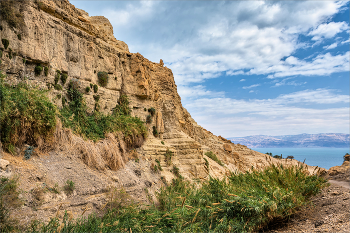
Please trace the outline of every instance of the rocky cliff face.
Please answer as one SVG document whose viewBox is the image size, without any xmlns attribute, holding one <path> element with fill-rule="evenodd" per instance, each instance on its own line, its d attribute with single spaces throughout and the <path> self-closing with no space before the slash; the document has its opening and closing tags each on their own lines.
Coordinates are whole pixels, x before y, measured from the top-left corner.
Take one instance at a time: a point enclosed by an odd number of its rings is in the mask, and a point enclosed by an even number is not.
<svg viewBox="0 0 350 233">
<path fill-rule="evenodd" d="M 178 167 L 181 175 L 190 180 L 196 178 L 205 179 L 209 175 L 223 177 L 228 171 L 247 171 L 253 167 L 262 168 L 272 163 L 282 162 L 243 146 L 214 135 L 197 124 L 182 105 L 171 70 L 165 67 L 162 60 L 158 63 L 151 62 L 138 53 L 129 53 L 127 44 L 114 38 L 112 25 L 103 16 L 91 17 L 84 11 L 76 8 L 66 0 L 60 1 L 17 1 L 12 6 L 24 23 L 21 27 L 12 27 L 7 20 L 1 19 L 0 38 L 10 41 L 8 48 L 1 44 L 2 54 L 0 68 L 7 76 L 7 81 L 11 83 L 26 82 L 46 90 L 49 84 L 54 82 L 56 69 L 68 75 L 68 79 L 78 79 L 82 93 L 89 84 L 98 84 L 98 72 L 107 72 L 109 77 L 107 85 L 98 89 L 101 112 L 110 113 L 117 104 L 121 94 L 125 94 L 129 97 L 132 114 L 146 122 L 149 113 L 147 109 L 152 108 L 156 110 L 151 122 L 147 123 L 149 135 L 142 147 L 128 151 L 121 145 L 117 147 L 107 147 L 115 138 L 100 143 L 94 153 L 110 160 L 117 157 L 104 155 L 108 150 L 121 150 L 123 157 L 118 171 L 101 166 L 97 169 L 86 155 L 95 144 L 90 142 L 73 153 L 71 149 L 79 147 L 71 139 L 65 142 L 71 146 L 61 147 L 32 161 L 23 161 L 6 153 L 4 157 L 8 159 L 13 167 L 2 172 L 8 174 L 19 173 L 23 175 L 22 185 L 25 190 L 33 190 L 32 181 L 64 185 L 65 180 L 69 179 L 79 183 L 76 193 L 72 196 L 45 197 L 44 202 L 48 205 L 34 216 L 51 216 L 59 205 L 49 205 L 54 200 L 55 204 L 65 199 L 69 204 L 65 207 L 75 213 L 82 206 L 92 203 L 91 211 L 98 209 L 103 203 L 101 196 L 106 190 L 106 186 L 122 186 L 137 199 L 147 201 L 144 189 L 149 187 L 151 195 L 161 186 L 160 177 L 169 182 L 174 176 L 171 171 L 174 165 Z M 48 93 L 49 97 L 58 107 L 62 107 L 61 100 L 56 98 L 59 94 L 64 95 L 67 84 L 60 90 L 51 89 Z M 49 67 L 48 75 L 34 75 L 34 69 L 39 64 Z M 90 111 L 94 109 L 93 92 L 83 94 Z M 220 165 L 204 154 L 209 151 L 213 151 L 226 166 Z M 155 165 L 157 159 L 164 170 L 157 174 L 149 168 Z M 166 161 L 165 152 L 170 149 L 174 155 L 170 163 Z M 282 160 L 286 164 L 298 164 L 293 160 Z M 139 164 L 129 160 L 129 158 L 139 158 Z M 157 130 L 158 134 L 153 135 L 153 129 Z M 207 159 L 209 167 L 205 166 Z M 316 171 L 310 167 L 310 172 Z"/>
</svg>

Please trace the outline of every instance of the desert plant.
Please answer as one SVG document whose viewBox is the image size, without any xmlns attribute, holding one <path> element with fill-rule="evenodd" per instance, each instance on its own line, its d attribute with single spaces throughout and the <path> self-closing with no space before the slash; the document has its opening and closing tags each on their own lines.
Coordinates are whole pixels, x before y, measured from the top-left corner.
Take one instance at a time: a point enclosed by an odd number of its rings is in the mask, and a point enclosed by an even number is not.
<svg viewBox="0 0 350 233">
<path fill-rule="evenodd" d="M 290 155 L 285 158 L 287 159 L 294 159 L 294 156 Z"/>
<path fill-rule="evenodd" d="M 7 149 L 13 146 L 20 146 L 26 143 L 35 146 L 41 145 L 48 146 L 53 143 L 53 134 L 56 127 L 56 107 L 48 98 L 45 91 L 29 87 L 26 83 L 21 83 L 11 86 L 4 81 L 4 76 L 0 73 L 0 100 L 1 104 L 0 109 L 0 126 L 1 130 L 0 133 L 3 146 Z"/>
<path fill-rule="evenodd" d="M 148 109 L 148 113 L 149 111 L 151 115 L 154 116 L 155 112 L 155 109 L 152 107 Z"/>
<path fill-rule="evenodd" d="M 93 89 L 93 85 L 94 84 L 90 83 L 90 88 Z"/>
<path fill-rule="evenodd" d="M 93 87 L 94 93 L 97 93 L 98 91 L 98 85 L 94 84 Z"/>
<path fill-rule="evenodd" d="M 62 73 L 61 76 L 61 81 L 63 85 L 66 83 L 68 76 L 66 73 Z"/>
<path fill-rule="evenodd" d="M 35 147 L 31 146 L 30 146 L 25 150 L 25 154 L 24 157 L 26 160 L 30 159 L 30 158 L 34 151 Z"/>
<path fill-rule="evenodd" d="M 123 115 L 127 116 L 130 115 L 131 111 L 130 107 L 129 106 L 129 101 L 127 95 L 123 95 L 125 94 L 121 95 L 118 101 L 118 105 L 113 109 L 113 114 L 118 115 Z"/>
<path fill-rule="evenodd" d="M 54 87 L 55 90 L 59 90 L 59 91 L 63 90 L 62 86 L 59 84 L 55 84 Z"/>
<path fill-rule="evenodd" d="M 62 106 L 65 106 L 65 104 L 67 101 L 65 97 L 66 96 L 62 96 Z"/>
<path fill-rule="evenodd" d="M 61 99 L 62 95 L 61 94 L 57 94 L 56 97 L 57 99 Z"/>
<path fill-rule="evenodd" d="M 162 166 L 161 168 L 160 161 L 157 159 L 155 159 L 155 161 L 157 164 L 159 170 L 162 171 L 163 171 Z"/>
<path fill-rule="evenodd" d="M 43 69 L 44 68 L 40 65 L 37 65 L 34 70 L 36 76 L 37 74 L 37 76 L 40 75 Z"/>
<path fill-rule="evenodd" d="M 0 58 L 2 58 L 3 52 L 0 48 Z"/>
<path fill-rule="evenodd" d="M 153 127 L 153 132 L 152 132 L 154 136 L 154 137 L 158 137 L 159 135 L 159 134 L 156 127 L 154 125 Z"/>
<path fill-rule="evenodd" d="M 5 39 L 2 39 L 2 44 L 3 44 L 5 49 L 7 49 L 9 45 L 9 40 Z"/>
<path fill-rule="evenodd" d="M 180 171 L 178 167 L 174 165 L 173 166 L 172 171 L 176 177 L 180 178 L 181 180 L 182 178 L 181 174 L 180 176 Z"/>
<path fill-rule="evenodd" d="M 75 187 L 75 183 L 73 181 L 69 180 L 67 180 L 65 186 L 64 185 L 64 190 L 69 194 L 70 194 L 74 191 Z"/>
<path fill-rule="evenodd" d="M 174 155 L 172 151 L 168 149 L 167 150 L 165 154 L 165 161 L 168 167 L 169 166 L 170 166 L 172 162 L 171 163 L 171 159 Z"/>
<path fill-rule="evenodd" d="M 160 141 L 162 142 L 160 143 L 164 145 L 165 144 L 164 141 Z"/>
<path fill-rule="evenodd" d="M 204 154 L 211 159 L 219 164 L 219 165 L 224 166 L 224 165 L 221 160 L 218 159 L 216 155 L 217 154 L 215 154 L 211 151 L 209 151 Z"/>
<path fill-rule="evenodd" d="M 49 69 L 46 65 L 44 68 L 44 72 L 45 76 L 48 76 L 48 73 Z"/>
<path fill-rule="evenodd" d="M 144 111 L 147 111 L 147 108 L 144 108 Z"/>
<path fill-rule="evenodd" d="M 93 97 L 96 103 L 97 102 L 98 102 L 100 98 L 100 95 L 93 95 Z"/>
<path fill-rule="evenodd" d="M 106 72 L 98 72 L 97 74 L 98 78 L 98 82 L 100 86 L 105 87 L 107 86 L 108 80 L 109 76 L 108 78 L 108 73 Z"/>
<path fill-rule="evenodd" d="M 21 34 L 17 34 L 18 39 L 21 40 Z"/>
<path fill-rule="evenodd" d="M 11 48 L 7 49 L 9 50 L 8 55 L 9 59 L 12 59 L 13 58 L 12 54 L 13 56 L 12 49 Z"/>
<path fill-rule="evenodd" d="M 88 85 L 85 89 L 85 92 L 88 93 L 90 92 L 90 87 Z"/>
<path fill-rule="evenodd" d="M 152 123 L 152 116 L 151 115 L 147 115 L 146 119 L 146 123 L 150 123 L 148 124 Z"/>
</svg>

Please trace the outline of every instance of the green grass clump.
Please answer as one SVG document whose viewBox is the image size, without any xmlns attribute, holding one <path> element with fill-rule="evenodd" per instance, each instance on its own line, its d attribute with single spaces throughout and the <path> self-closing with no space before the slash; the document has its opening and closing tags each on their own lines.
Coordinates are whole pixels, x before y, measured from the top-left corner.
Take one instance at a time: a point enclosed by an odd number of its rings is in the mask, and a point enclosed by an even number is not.
<svg viewBox="0 0 350 233">
<path fill-rule="evenodd" d="M 88 93 L 90 92 L 90 87 L 88 85 L 85 89 L 85 92 Z"/>
<path fill-rule="evenodd" d="M 5 49 L 7 49 L 9 45 L 9 40 L 5 39 L 2 39 L 2 44 L 3 44 Z"/>
<path fill-rule="evenodd" d="M 170 166 L 172 162 L 171 163 L 171 159 L 174 155 L 172 151 L 168 149 L 167 150 L 165 154 L 165 161 L 168 167 L 169 166 Z"/>
<path fill-rule="evenodd" d="M 37 65 L 34 70 L 36 76 L 37 74 L 37 76 L 40 75 L 43 69 L 44 68 L 40 65 Z"/>
<path fill-rule="evenodd" d="M 63 90 L 62 86 L 59 84 L 55 84 L 54 87 L 55 90 L 59 90 L 59 91 Z"/>
<path fill-rule="evenodd" d="M 37 146 L 39 141 L 44 141 L 45 145 L 50 145 L 53 139 L 53 135 L 56 125 L 56 107 L 48 98 L 45 91 L 30 87 L 23 83 L 12 86 L 4 82 L 4 76 L 0 73 L 0 104 L 1 102 L 0 111 L 0 129 L 1 141 L 5 149 L 10 150 L 15 146 L 20 146 L 25 143 L 30 145 Z"/>
<path fill-rule="evenodd" d="M 75 187 L 75 183 L 73 181 L 69 180 L 67 180 L 66 183 L 65 187 L 64 185 L 64 190 L 69 194 L 70 194 L 74 191 Z"/>
<path fill-rule="evenodd" d="M 153 107 L 152 107 L 148 109 L 148 113 L 149 111 L 151 115 L 154 116 L 154 115 L 156 111 Z"/>
<path fill-rule="evenodd" d="M 62 73 L 60 78 L 63 85 L 66 83 L 68 76 L 67 74 L 63 73 Z"/>
<path fill-rule="evenodd" d="M 48 73 L 49 69 L 46 65 L 44 68 L 44 72 L 45 76 L 48 76 Z"/>
<path fill-rule="evenodd" d="M 67 92 L 70 102 L 61 109 L 60 113 L 60 117 L 64 126 L 72 129 L 77 134 L 89 139 L 96 141 L 104 138 L 105 133 L 121 131 L 124 135 L 124 137 L 129 145 L 135 142 L 134 138 L 145 138 L 147 135 L 147 130 L 143 123 L 139 118 L 130 116 L 130 111 L 128 99 L 125 95 L 120 96 L 119 103 L 113 110 L 113 114 L 107 115 L 96 111 L 92 114 L 88 114 L 86 104 L 82 93 L 78 90 L 79 84 L 78 80 L 72 79 L 68 85 L 68 90 Z M 100 98 L 96 96 L 95 98 Z"/>
<path fill-rule="evenodd" d="M 215 154 L 211 151 L 207 152 L 204 154 L 209 157 L 211 159 L 218 163 L 219 165 L 224 166 L 224 165 L 221 160 L 218 159 L 216 155 L 217 154 Z"/>
<path fill-rule="evenodd" d="M 93 87 L 94 93 L 97 93 L 98 91 L 98 85 L 94 84 Z"/>
<path fill-rule="evenodd" d="M 117 195 L 109 201 L 107 210 L 103 216 L 92 215 L 69 222 L 67 215 L 63 221 L 63 225 L 57 224 L 59 219 L 52 219 L 50 223 L 44 224 L 39 231 L 44 232 L 57 232 L 60 225 L 60 232 L 144 232 L 148 231 L 153 232 L 256 232 L 267 226 L 272 220 L 286 218 L 296 212 L 299 208 L 308 203 L 308 198 L 320 192 L 327 184 L 325 179 L 314 176 L 309 176 L 305 174 L 303 167 L 292 167 L 286 168 L 281 165 L 277 166 L 272 165 L 261 171 L 254 170 L 250 173 L 232 174 L 227 178 L 221 180 L 213 178 L 203 182 L 201 186 L 185 181 L 181 178 L 173 179 L 172 184 L 162 187 L 158 195 L 159 204 L 146 207 L 130 203 L 121 204 L 120 195 Z"/>
<path fill-rule="evenodd" d="M 107 86 L 108 81 L 109 77 L 107 72 L 98 72 L 97 74 L 98 78 L 98 82 L 100 86 L 105 87 Z"/>
</svg>

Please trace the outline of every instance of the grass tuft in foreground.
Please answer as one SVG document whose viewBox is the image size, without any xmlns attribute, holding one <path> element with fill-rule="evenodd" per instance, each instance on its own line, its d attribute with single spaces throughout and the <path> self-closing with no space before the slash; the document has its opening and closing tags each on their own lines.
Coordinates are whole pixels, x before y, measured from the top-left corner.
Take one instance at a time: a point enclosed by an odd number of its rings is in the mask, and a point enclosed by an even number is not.
<svg viewBox="0 0 350 233">
<path fill-rule="evenodd" d="M 172 184 L 162 188 L 158 196 L 160 205 L 157 207 L 153 206 L 145 208 L 133 204 L 112 206 L 101 218 L 95 215 L 69 222 L 67 215 L 63 220 L 63 224 L 59 224 L 59 219 L 52 219 L 50 223 L 42 226 L 40 231 L 47 232 L 100 232 L 224 232 L 248 232 L 257 231 L 276 218 L 284 218 L 289 216 L 306 204 L 309 197 L 316 194 L 327 184 L 325 180 L 316 176 L 309 176 L 305 174 L 303 167 L 293 167 L 287 168 L 273 165 L 262 171 L 254 171 L 241 174 L 232 174 L 227 178 L 223 180 L 211 178 L 203 183 L 199 189 L 196 185 L 185 181 L 181 178 L 174 179 Z"/>
</svg>

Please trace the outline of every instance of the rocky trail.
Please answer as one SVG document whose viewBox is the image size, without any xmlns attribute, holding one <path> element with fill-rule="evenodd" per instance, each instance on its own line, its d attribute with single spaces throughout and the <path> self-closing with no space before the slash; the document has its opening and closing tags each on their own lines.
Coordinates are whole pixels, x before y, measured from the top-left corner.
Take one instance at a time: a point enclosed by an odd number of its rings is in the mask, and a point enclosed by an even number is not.
<svg viewBox="0 0 350 233">
<path fill-rule="evenodd" d="M 349 182 L 345 181 L 329 180 L 330 186 L 324 189 L 316 196 L 311 199 L 311 205 L 301 210 L 289 219 L 282 222 L 275 222 L 269 226 L 269 229 L 265 229 L 265 232 L 272 232 L 276 233 L 287 232 L 349 232 L 350 226 L 350 186 Z"/>
</svg>

